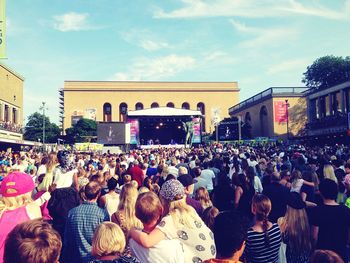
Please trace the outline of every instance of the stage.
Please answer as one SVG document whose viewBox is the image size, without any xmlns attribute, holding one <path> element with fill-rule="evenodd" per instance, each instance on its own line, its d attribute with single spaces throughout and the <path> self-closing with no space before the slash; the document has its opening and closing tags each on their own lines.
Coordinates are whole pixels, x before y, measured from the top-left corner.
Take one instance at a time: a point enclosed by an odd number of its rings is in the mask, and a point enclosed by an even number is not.
<svg viewBox="0 0 350 263">
<path fill-rule="evenodd" d="M 185 148 L 185 145 L 183 144 L 177 144 L 173 145 L 169 144 L 170 145 L 164 145 L 161 144 L 157 145 L 140 145 L 140 148 L 143 149 L 158 149 L 162 148 L 171 149 L 176 149 Z"/>
<path fill-rule="evenodd" d="M 144 149 L 165 147 L 168 148 L 180 148 L 184 147 L 187 133 L 186 128 L 186 124 L 190 123 L 193 128 L 193 136 L 192 143 L 201 143 L 201 120 L 202 116 L 200 111 L 189 110 L 185 109 L 180 109 L 165 107 L 158 107 L 160 108 L 155 108 L 131 111 L 128 112 L 127 117 L 127 122 L 130 123 L 130 144 L 136 144 Z"/>
</svg>

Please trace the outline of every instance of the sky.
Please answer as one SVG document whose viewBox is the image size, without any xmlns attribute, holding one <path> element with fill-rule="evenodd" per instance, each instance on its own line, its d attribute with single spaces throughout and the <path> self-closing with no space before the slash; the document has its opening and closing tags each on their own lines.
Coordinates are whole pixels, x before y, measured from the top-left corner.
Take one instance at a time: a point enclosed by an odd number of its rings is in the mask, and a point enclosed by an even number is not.
<svg viewBox="0 0 350 263">
<path fill-rule="evenodd" d="M 318 58 L 327 55 L 350 56 L 350 0 L 139 0 L 7 0 L 7 59 L 0 61 L 24 77 L 24 112 L 26 117 L 38 110 L 43 100 L 49 105 L 47 113 L 52 121 L 58 123 L 59 118 L 58 90 L 62 88 L 65 80 L 98 81 L 108 80 L 179 81 L 238 81 L 241 101 L 270 87 L 295 86 L 304 86 L 301 81 L 306 68 Z"/>
</svg>

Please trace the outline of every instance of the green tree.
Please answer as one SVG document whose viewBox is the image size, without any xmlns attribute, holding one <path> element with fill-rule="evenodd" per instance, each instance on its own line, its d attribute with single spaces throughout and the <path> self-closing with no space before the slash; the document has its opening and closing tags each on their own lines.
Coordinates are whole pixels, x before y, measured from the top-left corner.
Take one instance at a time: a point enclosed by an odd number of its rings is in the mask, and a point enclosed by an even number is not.
<svg viewBox="0 0 350 263">
<path fill-rule="evenodd" d="M 350 80 L 350 56 L 344 57 L 346 58 L 341 57 L 329 56 L 321 57 L 314 61 L 312 65 L 308 66 L 306 72 L 303 73 L 304 76 L 302 80 L 306 85 L 307 87 L 312 88 L 322 89 L 336 85 Z"/>
<path fill-rule="evenodd" d="M 96 121 L 88 119 L 82 118 L 72 127 L 65 130 L 66 132 L 66 140 L 68 143 L 83 142 L 95 141 L 96 140 L 97 132 L 97 125 Z"/>
<path fill-rule="evenodd" d="M 28 117 L 28 121 L 25 127 L 24 138 L 25 140 L 36 141 L 42 141 L 43 135 L 43 125 L 44 115 L 37 112 L 35 112 Z M 55 143 L 59 137 L 60 135 L 60 129 L 55 123 L 51 123 L 49 119 L 49 117 L 45 116 L 45 142 L 50 143 Z"/>
</svg>

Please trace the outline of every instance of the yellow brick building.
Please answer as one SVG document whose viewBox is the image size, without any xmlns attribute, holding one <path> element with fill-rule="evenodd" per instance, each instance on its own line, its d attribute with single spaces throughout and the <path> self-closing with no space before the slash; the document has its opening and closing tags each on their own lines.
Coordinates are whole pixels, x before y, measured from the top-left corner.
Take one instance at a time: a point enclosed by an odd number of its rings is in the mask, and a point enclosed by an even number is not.
<svg viewBox="0 0 350 263">
<path fill-rule="evenodd" d="M 282 88 L 270 88 L 230 108 L 229 113 L 231 117 L 240 117 L 243 122 L 248 123 L 251 127 L 251 134 L 253 138 L 256 137 L 285 138 L 289 135 L 290 137 L 295 136 L 302 136 L 306 135 L 307 111 L 307 105 L 304 93 L 307 89 L 302 87 L 298 88 L 280 87 Z"/>
<path fill-rule="evenodd" d="M 97 121 L 124 121 L 128 110 L 134 110 L 161 107 L 170 107 L 195 110 L 200 110 L 204 116 L 205 132 L 213 132 L 212 118 L 214 117 L 214 112 L 220 112 L 221 119 L 228 117 L 228 110 L 230 106 L 239 103 L 239 90 L 237 82 L 140 82 L 132 81 L 128 82 L 112 81 L 65 81 L 64 88 L 60 90 L 61 100 L 61 112 L 62 126 L 63 130 L 70 127 L 79 119 L 83 117 L 94 119 Z"/>
<path fill-rule="evenodd" d="M 10 143 L 16 140 L 22 140 L 22 131 L 21 129 L 23 125 L 23 86 L 24 78 L 20 75 L 6 66 L 0 63 L 0 142 L 5 142 Z"/>
</svg>

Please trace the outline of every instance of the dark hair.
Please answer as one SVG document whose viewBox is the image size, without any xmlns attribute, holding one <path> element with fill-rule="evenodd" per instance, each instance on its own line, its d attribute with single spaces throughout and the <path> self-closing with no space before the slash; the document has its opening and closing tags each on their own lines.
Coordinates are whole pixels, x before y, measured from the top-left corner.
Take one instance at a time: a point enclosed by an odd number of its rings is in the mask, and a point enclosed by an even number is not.
<svg viewBox="0 0 350 263">
<path fill-rule="evenodd" d="M 99 183 L 92 181 L 93 182 L 89 182 L 85 187 L 85 191 L 84 189 L 85 196 L 87 200 L 92 200 L 96 198 L 100 193 L 101 191 L 101 187 Z"/>
<path fill-rule="evenodd" d="M 21 263 L 35 262 L 46 263 L 53 263 L 58 260 L 62 246 L 60 235 L 52 228 L 50 224 L 40 219 L 30 220 L 17 225 L 8 235 L 5 242 L 3 263 L 14 263 L 12 262 Z"/>
<path fill-rule="evenodd" d="M 196 177 L 200 176 L 201 172 L 201 169 L 198 167 L 194 167 L 192 170 L 192 172 L 194 176 L 195 177 Z"/>
<path fill-rule="evenodd" d="M 344 263 L 344 262 L 340 256 L 334 252 L 330 250 L 316 250 L 312 256 L 310 262 L 313 263 Z"/>
<path fill-rule="evenodd" d="M 256 220 L 261 221 L 263 222 L 262 229 L 263 227 L 263 231 L 265 234 L 265 243 L 268 247 L 270 244 L 270 238 L 268 232 L 268 216 L 271 210 L 271 203 L 270 199 L 266 196 L 262 194 L 255 194 L 252 199 L 252 206 L 254 207 Z"/>
<path fill-rule="evenodd" d="M 118 181 L 114 178 L 113 177 L 109 179 L 107 183 L 107 186 L 109 191 L 114 190 L 115 190 L 118 184 Z"/>
<path fill-rule="evenodd" d="M 236 211 L 225 211 L 220 213 L 215 218 L 213 230 L 214 234 L 217 253 L 220 257 L 225 258 L 229 258 L 242 247 L 243 243 L 247 239 L 248 222 L 244 216 Z"/>
<path fill-rule="evenodd" d="M 210 206 L 205 209 L 202 214 L 202 218 L 203 222 L 207 225 L 207 227 L 213 231 L 214 221 L 215 223 L 215 217 L 219 214 L 219 210 L 215 207 L 214 206 Z"/>
<path fill-rule="evenodd" d="M 336 200 L 338 193 L 338 186 L 336 182 L 330 179 L 326 178 L 321 181 L 319 187 L 320 192 L 324 199 L 327 199 Z"/>
<path fill-rule="evenodd" d="M 350 169 L 350 163 L 346 163 L 344 167 L 345 168 Z"/>
</svg>

